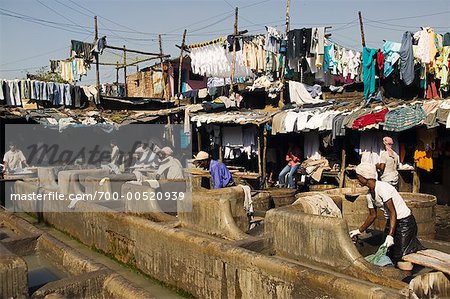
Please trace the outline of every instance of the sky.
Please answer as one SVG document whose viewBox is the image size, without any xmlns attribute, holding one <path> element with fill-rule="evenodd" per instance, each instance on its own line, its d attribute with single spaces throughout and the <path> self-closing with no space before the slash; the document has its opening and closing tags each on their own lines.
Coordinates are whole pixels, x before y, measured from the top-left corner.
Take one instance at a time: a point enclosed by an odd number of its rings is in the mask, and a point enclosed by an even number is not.
<svg viewBox="0 0 450 299">
<path fill-rule="evenodd" d="M 174 58 L 179 57 L 180 51 L 175 45 L 180 45 L 184 28 L 187 29 L 187 44 L 207 41 L 233 33 L 234 22 L 234 7 L 239 7 L 239 30 L 248 30 L 249 34 L 265 32 L 265 25 L 273 26 L 281 31 L 285 32 L 286 0 L 89 0 L 0 0 L 0 78 L 4 79 L 25 78 L 27 72 L 32 73 L 44 66 L 48 67 L 49 60 L 65 59 L 69 57 L 70 43 L 71 39 L 89 42 L 94 41 L 94 15 L 98 16 L 99 36 L 106 36 L 109 45 L 151 52 L 159 52 L 158 34 L 162 35 L 163 52 Z M 332 34 L 332 40 L 343 46 L 354 49 L 361 49 L 361 38 L 357 12 L 362 11 L 367 47 L 381 48 L 384 40 L 401 42 L 404 31 L 417 31 L 423 26 L 435 27 L 436 32 L 443 33 L 450 31 L 450 0 L 343 0 L 291 0 L 290 15 L 290 29 L 319 26 L 332 26 L 326 32 Z M 102 83 L 115 82 L 116 72 L 113 67 L 101 66 L 100 71 Z M 115 63 L 122 60 L 122 53 L 112 50 L 106 50 L 99 61 Z M 95 84 L 95 66 L 79 84 Z M 129 59 L 140 59 L 144 56 L 128 54 Z M 136 67 L 129 67 L 128 74 L 136 72 Z M 155 62 L 149 62 L 138 65 L 142 68 Z M 119 81 L 124 81 L 121 75 Z"/>
</svg>

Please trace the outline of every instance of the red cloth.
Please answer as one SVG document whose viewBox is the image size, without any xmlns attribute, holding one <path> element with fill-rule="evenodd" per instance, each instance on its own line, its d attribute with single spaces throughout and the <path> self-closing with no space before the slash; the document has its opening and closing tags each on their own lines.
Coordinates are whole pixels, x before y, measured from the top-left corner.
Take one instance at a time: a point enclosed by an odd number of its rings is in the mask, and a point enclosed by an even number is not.
<svg viewBox="0 0 450 299">
<path fill-rule="evenodd" d="M 294 147 L 289 149 L 287 154 L 286 157 L 286 161 L 287 161 L 289 166 L 293 166 L 299 164 L 300 164 L 300 157 L 301 153 L 299 148 L 295 146 Z"/>
<path fill-rule="evenodd" d="M 379 70 L 384 72 L 384 68 L 385 60 L 384 54 L 380 51 L 378 51 L 376 57 L 377 65 Z"/>
<path fill-rule="evenodd" d="M 427 89 L 427 94 L 426 98 L 429 99 L 435 99 L 439 98 L 439 96 L 434 78 L 428 80 Z"/>
<path fill-rule="evenodd" d="M 384 108 L 384 109 L 378 112 L 374 113 L 372 113 L 362 116 L 355 120 L 352 126 L 353 129 L 357 129 L 362 128 L 366 126 L 375 124 L 380 122 L 384 122 L 385 118 L 386 113 L 387 114 L 389 110 L 388 108 Z"/>
</svg>

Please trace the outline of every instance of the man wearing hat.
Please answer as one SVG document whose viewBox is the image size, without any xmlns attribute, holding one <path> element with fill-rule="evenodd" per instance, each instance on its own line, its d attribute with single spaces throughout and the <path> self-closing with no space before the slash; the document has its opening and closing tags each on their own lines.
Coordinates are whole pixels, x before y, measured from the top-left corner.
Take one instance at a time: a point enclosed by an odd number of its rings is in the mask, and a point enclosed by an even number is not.
<svg viewBox="0 0 450 299">
<path fill-rule="evenodd" d="M 227 187 L 236 186 L 233 180 L 232 175 L 226 166 L 226 165 L 221 162 L 216 160 L 212 160 L 207 152 L 201 151 L 194 157 L 194 163 L 200 167 L 206 169 L 210 171 L 212 181 L 214 185 L 214 189 L 218 189 Z"/>
<path fill-rule="evenodd" d="M 173 157 L 173 150 L 169 147 L 165 147 L 157 151 L 159 157 L 159 161 L 160 165 L 157 171 L 156 179 L 167 179 L 171 180 L 178 179 L 182 179 L 184 178 L 182 165 L 179 160 Z"/>
<path fill-rule="evenodd" d="M 386 227 L 385 232 L 387 236 L 383 245 L 389 248 L 388 255 L 394 263 L 400 262 L 403 256 L 424 249 L 417 237 L 417 225 L 414 216 L 399 193 L 391 184 L 381 181 L 377 181 L 377 172 L 374 165 L 367 163 L 361 163 L 356 168 L 357 177 L 360 184 L 369 188 L 369 194 L 367 194 L 367 200 L 369 212 L 366 220 L 359 229 L 354 230 L 350 232 L 350 237 L 354 237 L 363 233 L 375 220 L 377 216 L 376 208 L 380 208 L 383 212 L 386 219 Z"/>
<path fill-rule="evenodd" d="M 7 173 L 15 172 L 20 171 L 23 167 L 24 166 L 28 167 L 29 166 L 26 161 L 26 159 L 22 151 L 16 148 L 16 146 L 13 142 L 9 142 L 9 149 L 10 150 L 5 153 L 3 158 L 4 170 Z"/>
</svg>

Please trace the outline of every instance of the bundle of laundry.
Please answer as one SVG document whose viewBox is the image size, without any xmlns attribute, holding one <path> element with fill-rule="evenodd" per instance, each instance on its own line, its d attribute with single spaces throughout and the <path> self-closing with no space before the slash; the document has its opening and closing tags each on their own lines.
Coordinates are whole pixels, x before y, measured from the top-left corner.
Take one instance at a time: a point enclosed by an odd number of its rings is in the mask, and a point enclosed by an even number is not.
<svg viewBox="0 0 450 299">
<path fill-rule="evenodd" d="M 313 160 L 309 159 L 302 162 L 300 168 L 304 170 L 305 174 L 311 177 L 314 181 L 318 182 L 321 180 L 323 171 L 331 170 L 328 160 L 324 158 L 317 160 Z"/>
</svg>

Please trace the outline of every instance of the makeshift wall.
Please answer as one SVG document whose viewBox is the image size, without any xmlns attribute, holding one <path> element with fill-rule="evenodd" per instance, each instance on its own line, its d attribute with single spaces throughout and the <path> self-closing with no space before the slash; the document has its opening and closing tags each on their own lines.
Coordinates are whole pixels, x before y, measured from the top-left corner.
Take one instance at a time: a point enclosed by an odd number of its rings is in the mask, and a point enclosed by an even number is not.
<svg viewBox="0 0 450 299">
<path fill-rule="evenodd" d="M 147 70 L 143 70 L 139 72 L 133 74 L 127 75 L 127 81 L 126 79 L 127 87 L 127 96 L 130 97 L 163 98 L 163 95 L 160 87 L 158 90 L 158 81 L 161 75 L 161 72 L 149 69 Z M 166 71 L 164 74 L 166 85 L 166 90 L 164 98 L 168 98 L 167 92 L 169 83 L 167 81 L 168 75 Z"/>
<path fill-rule="evenodd" d="M 190 59 L 186 57 L 183 61 L 182 70 L 182 92 L 201 89 L 207 87 L 207 78 L 202 76 L 202 80 L 198 75 L 193 76 L 191 69 Z M 178 85 L 178 80 L 179 60 L 171 62 L 171 66 L 169 67 L 168 71 L 170 90 L 170 95 L 173 96 L 177 93 Z"/>
</svg>

